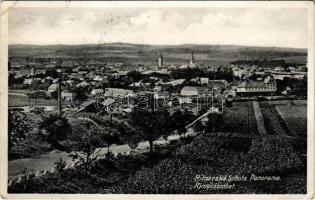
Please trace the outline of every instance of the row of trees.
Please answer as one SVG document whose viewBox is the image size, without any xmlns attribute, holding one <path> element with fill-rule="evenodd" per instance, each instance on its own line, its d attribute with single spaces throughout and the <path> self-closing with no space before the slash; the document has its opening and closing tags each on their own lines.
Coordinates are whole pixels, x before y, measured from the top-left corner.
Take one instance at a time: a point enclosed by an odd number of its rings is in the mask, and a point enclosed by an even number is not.
<svg viewBox="0 0 315 200">
<path fill-rule="evenodd" d="M 278 91 L 282 91 L 286 90 L 287 87 L 289 87 L 292 89 L 292 93 L 299 96 L 307 96 L 307 77 L 305 77 L 302 79 L 301 80 L 293 78 L 288 78 L 286 77 L 282 80 L 277 80 L 277 87 Z"/>
<path fill-rule="evenodd" d="M 225 68 L 219 68 L 215 71 L 206 71 L 199 68 L 189 68 L 185 69 L 180 69 L 172 70 L 170 76 L 171 78 L 178 79 L 187 79 L 189 80 L 193 78 L 200 77 L 207 77 L 212 80 L 215 79 L 221 79 L 225 80 L 229 82 L 233 81 L 233 73 L 231 69 Z"/>
</svg>

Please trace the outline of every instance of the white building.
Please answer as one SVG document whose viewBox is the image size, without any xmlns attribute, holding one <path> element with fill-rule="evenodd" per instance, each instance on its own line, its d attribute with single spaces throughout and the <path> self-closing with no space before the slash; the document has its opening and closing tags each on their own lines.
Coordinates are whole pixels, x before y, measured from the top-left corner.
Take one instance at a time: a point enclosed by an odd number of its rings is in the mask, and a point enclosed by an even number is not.
<svg viewBox="0 0 315 200">
<path fill-rule="evenodd" d="M 101 95 L 104 94 L 104 90 L 102 89 L 93 89 L 91 92 L 91 96 Z"/>
<path fill-rule="evenodd" d="M 74 101 L 75 99 L 75 93 L 63 91 L 62 90 L 61 95 L 62 100 L 67 101 Z"/>
<path fill-rule="evenodd" d="M 135 95 L 135 93 L 131 90 L 124 89 L 118 88 L 106 88 L 105 91 L 105 96 L 108 97 L 129 97 L 127 96 L 131 97 Z"/>
</svg>

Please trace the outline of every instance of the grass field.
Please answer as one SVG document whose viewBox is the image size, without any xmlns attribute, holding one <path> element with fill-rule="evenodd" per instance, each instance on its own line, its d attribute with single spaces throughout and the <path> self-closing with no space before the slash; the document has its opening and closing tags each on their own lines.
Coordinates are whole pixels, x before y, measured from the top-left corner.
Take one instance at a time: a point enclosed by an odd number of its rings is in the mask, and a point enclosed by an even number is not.
<svg viewBox="0 0 315 200">
<path fill-rule="evenodd" d="M 302 104 L 300 105 L 276 105 L 276 108 L 280 115 L 284 120 L 287 126 L 292 133 L 298 136 L 306 136 L 307 132 L 307 106 Z"/>
<path fill-rule="evenodd" d="M 257 126 L 253 108 L 252 102 L 234 102 L 232 107 L 231 108 L 227 108 L 227 110 L 223 117 L 225 123 L 224 127 L 224 131 L 233 132 L 238 132 L 248 134 L 249 132 L 249 135 L 254 135 L 258 134 L 257 131 Z"/>
<path fill-rule="evenodd" d="M 265 124 L 268 134 L 277 135 L 301 136 L 306 136 L 307 132 L 307 102 L 304 100 L 282 100 L 280 101 L 260 102 L 261 108 L 262 113 L 264 117 Z"/>
<path fill-rule="evenodd" d="M 16 107 L 29 106 L 29 102 L 31 106 L 34 106 L 35 104 L 35 99 L 31 99 L 30 102 L 28 96 L 19 95 L 15 95 L 9 94 L 8 103 L 9 107 Z M 57 101 L 55 100 L 37 99 L 36 100 L 36 105 L 41 106 L 57 106 Z"/>
</svg>

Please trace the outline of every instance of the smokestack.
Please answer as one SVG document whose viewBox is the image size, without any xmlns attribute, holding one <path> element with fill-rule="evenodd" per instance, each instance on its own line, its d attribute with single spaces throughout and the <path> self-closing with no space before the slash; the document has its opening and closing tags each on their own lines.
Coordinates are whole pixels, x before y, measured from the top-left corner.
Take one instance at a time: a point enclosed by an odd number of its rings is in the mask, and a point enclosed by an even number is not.
<svg viewBox="0 0 315 200">
<path fill-rule="evenodd" d="M 62 115 L 62 107 L 61 92 L 61 77 L 59 77 L 58 82 L 58 114 L 61 115 Z"/>
</svg>

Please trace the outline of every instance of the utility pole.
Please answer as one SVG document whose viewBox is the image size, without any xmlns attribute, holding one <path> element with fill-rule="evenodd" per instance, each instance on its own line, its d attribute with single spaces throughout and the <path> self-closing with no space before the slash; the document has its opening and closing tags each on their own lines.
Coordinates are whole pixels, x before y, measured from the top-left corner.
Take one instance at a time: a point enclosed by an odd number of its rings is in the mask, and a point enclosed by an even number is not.
<svg viewBox="0 0 315 200">
<path fill-rule="evenodd" d="M 28 105 L 31 106 L 30 101 L 31 96 L 30 98 L 31 92 L 31 83 L 29 87 L 28 100 Z"/>
<path fill-rule="evenodd" d="M 36 92 L 38 88 L 38 87 L 35 88 L 34 97 L 34 107 L 36 107 L 36 100 L 37 96 Z M 36 73 L 36 68 L 34 67 L 36 67 L 34 63 L 32 64 L 34 64 L 33 68 L 33 72 L 32 83 L 34 82 L 34 78 Z M 37 87 L 37 82 L 36 85 Z"/>
<path fill-rule="evenodd" d="M 224 96 L 221 96 L 221 100 L 222 112 L 223 112 L 224 103 L 223 100 L 224 100 L 223 97 Z"/>
<path fill-rule="evenodd" d="M 31 76 L 31 82 L 29 86 L 29 93 L 28 98 L 29 106 L 31 106 L 31 93 L 32 85 L 34 81 L 35 71 L 35 66 L 32 67 L 34 68 L 31 68 L 31 74 L 30 72 Z M 30 58 L 28 57 L 27 61 L 28 59 L 28 66 L 31 67 L 31 66 L 30 63 Z M 35 104 L 36 106 L 36 101 Z"/>
<path fill-rule="evenodd" d="M 109 131 L 109 137 L 108 138 L 112 137 L 111 136 L 112 128 L 112 113 L 109 113 L 110 118 Z M 107 153 L 108 157 L 110 152 L 109 151 L 110 146 L 108 141 L 107 143 Z"/>
<path fill-rule="evenodd" d="M 213 101 L 214 103 L 213 99 L 214 93 L 214 89 L 212 87 L 212 96 L 211 100 L 212 100 L 211 105 L 212 111 L 213 109 Z"/>
<path fill-rule="evenodd" d="M 249 134 L 249 114 L 250 116 L 249 110 L 249 106 L 247 103 L 247 131 Z"/>
<path fill-rule="evenodd" d="M 59 75 L 58 82 L 58 115 L 62 115 L 62 107 L 61 92 L 61 84 L 62 86 L 61 82 L 62 84 L 61 78 Z"/>
</svg>

